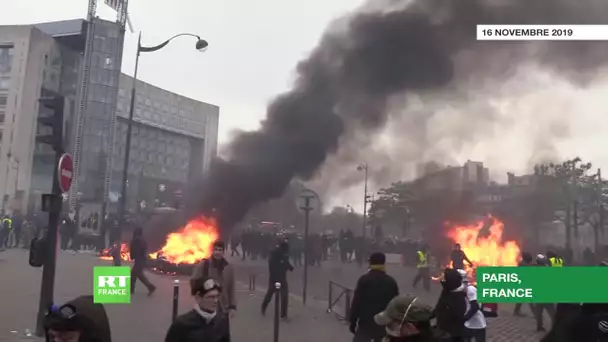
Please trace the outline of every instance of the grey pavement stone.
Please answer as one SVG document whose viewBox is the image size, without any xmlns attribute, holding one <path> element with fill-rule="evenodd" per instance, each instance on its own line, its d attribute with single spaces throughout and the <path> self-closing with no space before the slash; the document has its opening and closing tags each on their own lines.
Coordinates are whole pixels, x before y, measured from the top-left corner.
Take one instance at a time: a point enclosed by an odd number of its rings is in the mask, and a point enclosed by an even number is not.
<svg viewBox="0 0 608 342">
<path fill-rule="evenodd" d="M 0 325 L 0 341 L 37 341 L 37 339 L 27 339 L 24 334 L 25 329 L 34 330 L 39 294 L 41 269 L 32 268 L 27 263 L 27 251 L 19 250 L 8 250 L 0 255 L 0 272 L 3 276 L 2 285 L 2 306 Z M 139 283 L 130 305 L 106 305 L 114 341 L 162 341 L 171 322 L 173 278 L 148 273 L 151 281 L 158 287 L 157 292 L 149 298 Z M 346 342 L 351 339 L 346 327 L 316 305 L 303 306 L 293 299 L 290 304 L 291 322 L 280 322 L 280 341 L 291 342 L 326 341 Z M 234 341 L 272 341 L 273 331 L 273 313 L 270 307 L 266 316 L 261 316 L 260 309 L 263 294 L 261 289 L 250 294 L 245 283 L 239 283 L 237 293 L 239 310 L 235 319 L 231 322 Z M 58 259 L 55 292 L 55 299 L 58 304 L 80 295 L 92 293 L 92 268 L 96 265 L 109 265 L 110 262 L 99 260 L 90 255 L 59 252 Z M 179 312 L 186 312 L 192 307 L 193 303 L 188 291 L 186 278 L 182 278 L 182 291 L 180 291 Z"/>
<path fill-rule="evenodd" d="M 323 262 L 321 267 L 311 266 L 308 271 L 309 279 L 307 288 L 309 305 L 326 311 L 328 306 L 329 280 L 334 281 L 352 289 L 354 288 L 360 275 L 367 271 L 365 267 L 360 267 L 353 263 L 344 264 L 332 261 Z M 527 317 L 516 317 L 512 316 L 513 304 L 499 304 L 499 317 L 488 319 L 488 342 L 504 342 L 508 341 L 519 342 L 538 341 L 542 335 L 535 332 L 535 322 L 530 313 Z M 439 283 L 431 282 L 431 291 L 427 292 L 421 289 L 413 289 L 411 285 L 416 272 L 414 268 L 395 265 L 387 265 L 387 272 L 395 278 L 399 285 L 401 293 L 411 293 L 420 297 L 423 301 L 432 306 L 436 303 L 440 290 Z M 248 282 L 248 276 L 256 274 L 256 285 L 258 290 L 265 290 L 267 286 L 267 262 L 262 260 L 244 262 L 239 259 L 234 258 L 230 260 L 236 266 L 238 279 L 243 282 Z M 303 272 L 301 267 L 297 267 L 294 272 L 289 274 L 289 284 L 293 299 L 301 300 Z M 333 311 L 343 311 L 344 301 L 343 297 Z M 550 328 L 550 322 L 547 315 L 545 319 L 546 328 Z M 522 311 L 527 312 L 528 306 L 524 305 Z"/>
</svg>

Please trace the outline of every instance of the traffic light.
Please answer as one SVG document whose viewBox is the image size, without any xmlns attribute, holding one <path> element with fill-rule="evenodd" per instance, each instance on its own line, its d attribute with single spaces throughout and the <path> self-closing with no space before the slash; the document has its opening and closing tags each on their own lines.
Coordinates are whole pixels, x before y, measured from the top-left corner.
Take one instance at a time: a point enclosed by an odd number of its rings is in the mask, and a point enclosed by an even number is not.
<svg viewBox="0 0 608 342">
<path fill-rule="evenodd" d="M 41 143 L 50 145 L 57 153 L 63 153 L 63 120 L 64 104 L 65 100 L 64 97 L 57 94 L 53 94 L 50 96 L 44 96 L 39 99 L 40 104 L 40 108 L 37 121 L 38 121 L 38 125 L 36 137 L 36 141 Z"/>
</svg>

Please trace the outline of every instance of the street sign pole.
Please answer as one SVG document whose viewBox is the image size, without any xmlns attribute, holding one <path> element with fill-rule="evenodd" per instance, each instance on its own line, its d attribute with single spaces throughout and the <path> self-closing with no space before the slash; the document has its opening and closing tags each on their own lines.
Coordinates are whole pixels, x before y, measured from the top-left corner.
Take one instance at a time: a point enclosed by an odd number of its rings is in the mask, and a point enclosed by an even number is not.
<svg viewBox="0 0 608 342">
<path fill-rule="evenodd" d="M 49 218 L 48 225 L 45 236 L 46 244 L 46 257 L 44 262 L 40 294 L 39 308 L 36 327 L 36 335 L 40 337 L 44 337 L 44 324 L 45 314 L 53 303 L 54 299 L 54 286 L 56 267 L 57 243 L 58 227 L 63 199 L 61 195 L 69 190 L 71 184 L 73 167 L 71 156 L 67 154 L 62 154 L 58 152 L 55 158 L 56 167 L 54 169 L 52 192 L 50 196 Z"/>
<path fill-rule="evenodd" d="M 313 190 L 305 189 L 301 192 L 300 196 L 304 201 L 303 205 L 298 208 L 304 211 L 305 216 L 304 237 L 304 261 L 303 284 L 303 288 L 302 301 L 304 305 L 306 305 L 307 293 L 308 268 L 309 264 L 309 225 L 310 212 L 314 210 L 313 201 L 315 199 L 320 202 L 317 194 Z M 321 203 L 315 203 L 318 205 Z"/>
</svg>

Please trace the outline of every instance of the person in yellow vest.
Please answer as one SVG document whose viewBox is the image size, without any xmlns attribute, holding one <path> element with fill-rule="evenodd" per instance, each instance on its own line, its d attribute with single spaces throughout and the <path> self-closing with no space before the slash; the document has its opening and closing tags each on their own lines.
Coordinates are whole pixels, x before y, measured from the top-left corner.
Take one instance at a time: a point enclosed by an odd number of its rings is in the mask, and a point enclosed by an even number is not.
<svg viewBox="0 0 608 342">
<path fill-rule="evenodd" d="M 548 259 L 551 267 L 563 267 L 564 265 L 564 263 L 563 258 L 559 257 L 556 253 L 552 251 L 548 251 L 547 254 Z"/>
<path fill-rule="evenodd" d="M 0 242 L 2 248 L 7 248 L 11 247 L 10 243 L 10 239 L 13 233 L 12 230 L 12 221 L 9 216 L 5 216 L 2 220 L 1 222 L 2 230 L 2 238 Z"/>
<path fill-rule="evenodd" d="M 416 288 L 418 282 L 422 280 L 424 289 L 427 291 L 430 291 L 430 274 L 428 249 L 426 245 L 422 245 L 417 252 L 417 260 L 416 265 L 417 269 L 417 273 L 413 281 L 413 287 Z"/>
</svg>

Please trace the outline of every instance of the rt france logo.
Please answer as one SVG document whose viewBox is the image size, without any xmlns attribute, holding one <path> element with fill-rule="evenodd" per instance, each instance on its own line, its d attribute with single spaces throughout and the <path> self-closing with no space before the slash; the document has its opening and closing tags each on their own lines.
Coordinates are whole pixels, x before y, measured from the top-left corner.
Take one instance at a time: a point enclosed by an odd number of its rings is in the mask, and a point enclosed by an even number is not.
<svg viewBox="0 0 608 342">
<path fill-rule="evenodd" d="M 130 267 L 126 266 L 119 267 L 113 266 L 109 267 L 105 266 L 98 266 L 93 269 L 94 283 L 94 303 L 107 304 L 129 304 L 131 298 Z"/>
</svg>

